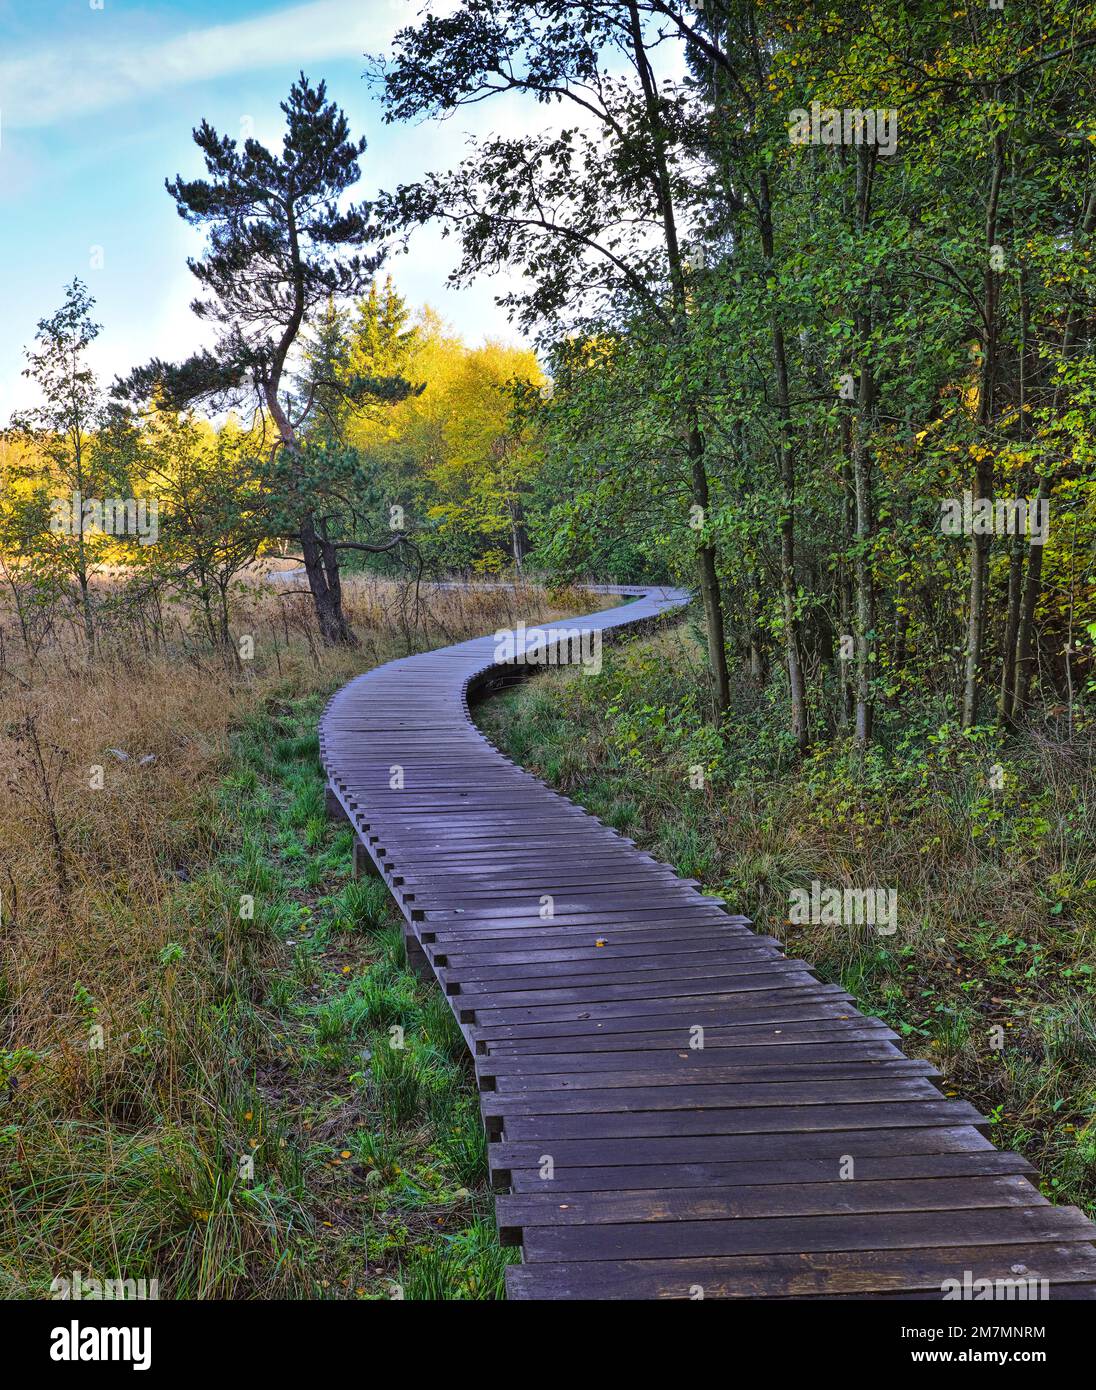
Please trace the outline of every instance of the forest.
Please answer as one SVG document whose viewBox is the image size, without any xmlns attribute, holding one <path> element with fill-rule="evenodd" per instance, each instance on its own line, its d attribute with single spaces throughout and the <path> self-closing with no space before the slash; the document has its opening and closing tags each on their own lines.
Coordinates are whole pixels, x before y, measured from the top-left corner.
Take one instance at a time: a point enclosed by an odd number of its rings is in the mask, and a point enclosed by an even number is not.
<svg viewBox="0 0 1096 1390">
<path fill-rule="evenodd" d="M 597 676 L 559 670 L 484 704 L 475 717 L 502 752 L 752 920 L 882 1020 L 990 1117 L 993 1139 L 1037 1165 L 1044 1195 L 1096 1214 L 1096 9 L 1059 0 L 465 0 L 406 19 L 388 50 L 359 63 L 378 127 L 498 116 L 451 166 L 379 187 L 366 145 L 318 72 L 297 74 L 280 106 L 280 142 L 236 139 L 195 114 L 192 173 L 167 168 L 148 198 L 170 199 L 204 248 L 189 263 L 207 346 L 101 378 L 88 361 L 103 328 L 85 276 L 56 287 L 23 354 L 35 401 L 0 422 L 1 1076 L 9 1101 L 0 1121 L 0 1295 L 41 1298 L 58 1268 L 120 1273 L 150 1277 L 186 1298 L 498 1298 L 509 1258 L 493 1226 L 474 1080 L 444 1002 L 413 976 L 380 881 L 349 876 L 350 832 L 326 820 L 315 728 L 327 698 L 347 679 L 380 663 L 504 627 L 608 606 L 583 584 L 680 586 L 694 596 L 684 616 L 613 647 Z M 495 281 L 514 336 L 475 343 L 400 289 L 424 227 L 443 232 L 453 292 Z M 893 930 L 855 931 L 817 908 L 827 889 L 882 894 Z M 394 1061 L 375 1039 L 404 1022 L 418 1041 Z"/>
</svg>

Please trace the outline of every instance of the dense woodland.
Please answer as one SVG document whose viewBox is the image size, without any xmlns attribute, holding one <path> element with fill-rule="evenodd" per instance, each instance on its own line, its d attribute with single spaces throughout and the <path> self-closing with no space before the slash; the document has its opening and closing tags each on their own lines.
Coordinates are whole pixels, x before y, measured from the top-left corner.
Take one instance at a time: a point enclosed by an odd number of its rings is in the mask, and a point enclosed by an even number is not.
<svg viewBox="0 0 1096 1390">
<path fill-rule="evenodd" d="M 1096 8 L 1073 0 L 784 3 L 780 0 L 465 0 L 408 25 L 385 56 L 362 56 L 378 122 L 427 123 L 482 106 L 499 117 L 461 162 L 399 187 L 378 188 L 366 146 L 316 74 L 299 76 L 283 104 L 285 142 L 271 149 L 198 124 L 192 173 L 167 171 L 166 194 L 205 241 L 191 265 L 208 346 L 183 362 L 171 351 L 108 382 L 87 366 L 100 325 L 86 284 L 60 285 L 25 353 L 37 400 L 0 430 L 0 697 L 4 702 L 0 1076 L 14 1101 L 0 1156 L 11 1189 L 0 1288 L 41 1291 L 56 1250 L 72 1268 L 107 1267 L 125 1228 L 130 1271 L 157 1270 L 180 1296 L 388 1296 L 392 1278 L 428 1297 L 498 1297 L 505 1257 L 494 1241 L 473 1082 L 446 1013 L 408 974 L 383 896 L 349 880 L 349 840 L 325 823 L 314 726 L 324 698 L 355 671 L 405 651 L 592 603 L 566 586 L 585 580 L 675 583 L 696 592 L 683 629 L 636 644 L 595 679 L 554 677 L 488 723 L 511 753 L 786 941 L 788 894 L 813 880 L 899 886 L 901 935 L 886 943 L 815 930 L 794 947 L 904 1034 L 916 1036 L 1047 1176 L 1045 1190 L 1091 1207 L 1096 1189 L 1093 990 L 1096 617 Z M 400 289 L 421 226 L 446 232 L 454 288 L 497 277 L 521 345 L 467 342 Z M 398 1076 L 359 1070 L 362 1045 L 401 1018 L 420 1030 Z M 429 586 L 455 576 L 544 586 L 462 599 Z M 89 1057 L 79 1038 L 100 1024 L 123 1045 Z M 232 1175 L 245 1149 L 266 1176 L 246 1191 Z M 1014 1029 L 1007 1057 L 982 1045 L 989 1027 Z M 253 926 L 236 920 L 241 892 L 261 901 Z"/>
<path fill-rule="evenodd" d="M 497 137 L 465 164 L 383 202 L 390 215 L 445 218 L 460 232 L 466 276 L 517 262 L 530 276 L 514 307 L 525 325 L 551 324 L 552 401 L 542 414 L 547 493 L 556 497 L 541 544 L 555 566 L 691 577 L 703 600 L 714 708 L 727 707 L 728 663 L 783 672 L 790 733 L 801 749 L 842 729 L 868 744 L 880 711 L 903 704 L 972 725 L 1023 718 L 1036 696 L 1072 704 L 1092 676 L 1092 234 L 1096 227 L 1093 13 L 1083 6 L 711 4 L 692 11 L 669 5 L 468 6 L 407 36 L 383 84 L 391 116 L 404 119 L 519 89 L 573 120 L 534 142 Z M 1030 545 L 1024 535 L 944 535 L 941 503 L 972 498 L 1050 501 L 1050 543 Z M 796 144 L 796 119 L 815 102 L 825 109 L 894 112 L 896 146 Z"/>
</svg>

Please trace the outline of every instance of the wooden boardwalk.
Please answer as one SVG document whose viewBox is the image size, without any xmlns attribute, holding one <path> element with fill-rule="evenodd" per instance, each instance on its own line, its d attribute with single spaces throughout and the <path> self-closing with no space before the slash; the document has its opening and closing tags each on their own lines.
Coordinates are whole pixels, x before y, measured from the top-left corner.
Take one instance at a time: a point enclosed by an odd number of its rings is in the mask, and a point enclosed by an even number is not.
<svg viewBox="0 0 1096 1390">
<path fill-rule="evenodd" d="M 1096 1229 L 1076 1208 L 1051 1205 L 1039 1194 L 1028 1162 L 989 1143 L 985 1119 L 965 1101 L 942 1096 L 932 1063 L 905 1058 L 885 1024 L 860 1014 L 840 986 L 819 983 L 806 962 L 786 959 L 775 939 L 756 935 L 749 923 L 501 755 L 470 722 L 468 697 L 499 673 L 493 636 L 389 663 L 352 681 L 334 696 L 321 721 L 320 744 L 331 792 L 358 832 L 361 857 L 385 878 L 403 914 L 410 963 L 437 975 L 474 1053 L 502 1239 L 523 1249 L 506 1282 L 510 1298 L 942 1298 L 946 1280 L 1010 1297 L 1096 1298 Z M 633 602 L 545 628 L 602 634 L 648 622 L 687 601 L 680 590 L 620 589 Z"/>
</svg>

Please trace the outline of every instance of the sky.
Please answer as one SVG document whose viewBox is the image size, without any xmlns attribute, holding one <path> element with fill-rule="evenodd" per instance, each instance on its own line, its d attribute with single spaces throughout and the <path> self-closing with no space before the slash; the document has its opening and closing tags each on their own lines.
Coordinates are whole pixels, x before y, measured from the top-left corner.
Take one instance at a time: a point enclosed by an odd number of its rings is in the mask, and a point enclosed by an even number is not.
<svg viewBox="0 0 1096 1390">
<path fill-rule="evenodd" d="M 185 263 L 203 247 L 202 233 L 184 224 L 164 186 L 165 177 L 204 175 L 204 164 L 190 133 L 203 117 L 223 133 L 280 146 L 282 115 L 278 108 L 299 70 L 327 80 L 329 96 L 346 110 L 353 134 L 369 140 L 355 196 L 365 198 L 435 167 L 448 167 L 461 157 L 467 132 L 483 134 L 502 119 L 511 131 L 537 114 L 505 98 L 428 125 L 383 125 L 379 104 L 363 77 L 365 53 L 385 53 L 396 30 L 414 19 L 421 0 L 143 0 L 0 0 L 0 420 L 35 399 L 34 387 L 22 378 L 23 346 L 33 340 L 36 323 L 62 304 L 65 285 L 78 276 L 96 299 L 95 318 L 103 327 L 89 360 L 106 382 L 154 356 L 178 360 L 209 339 L 209 331 L 189 311 L 197 286 Z M 457 249 L 431 228 L 416 233 L 409 255 L 395 255 L 388 265 L 400 292 L 414 305 L 429 303 L 472 344 L 489 337 L 522 341 L 493 300 L 506 286 L 497 277 L 458 292 L 445 286 Z"/>
</svg>

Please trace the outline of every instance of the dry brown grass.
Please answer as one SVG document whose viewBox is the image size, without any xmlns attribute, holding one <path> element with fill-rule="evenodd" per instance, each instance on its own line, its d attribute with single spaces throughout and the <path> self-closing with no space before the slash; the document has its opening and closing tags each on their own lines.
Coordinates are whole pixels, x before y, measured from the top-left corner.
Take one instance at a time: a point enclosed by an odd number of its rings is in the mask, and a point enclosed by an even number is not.
<svg viewBox="0 0 1096 1390">
<path fill-rule="evenodd" d="M 10 1127 L 0 1133 L 0 1180 L 9 1194 L 0 1218 L 0 1289 L 41 1291 L 44 1260 L 60 1271 L 90 1267 L 97 1253 L 136 1246 L 129 1271 L 138 1275 L 150 1248 L 186 1250 L 185 1290 L 212 1296 L 238 1286 L 222 1222 L 223 1260 L 191 1228 L 220 1198 L 208 1188 L 237 1090 L 232 1069 L 246 1070 L 250 1039 L 234 1020 L 240 1004 L 260 997 L 269 934 L 261 920 L 241 921 L 235 894 L 213 865 L 238 837 L 231 808 L 218 789 L 232 765 L 231 734 L 251 717 L 308 692 L 329 692 L 358 671 L 410 650 L 481 635 L 519 620 L 536 621 L 597 605 L 584 594 L 423 588 L 419 597 L 392 580 L 350 579 L 345 606 L 361 643 L 357 649 L 327 650 L 316 638 L 309 600 L 253 576 L 239 586 L 233 600 L 233 635 L 253 635 L 255 658 L 244 662 L 204 645 L 185 621 L 166 624 L 158 641 L 139 640 L 134 618 L 103 633 L 100 653 L 91 661 L 65 626 L 36 653 L 21 652 L 15 615 L 3 614 L 6 658 L 0 748 L 5 773 L 0 782 L 0 1085 L 8 1088 Z M 229 1223 L 257 1222 L 254 1239 L 268 1239 L 273 1216 L 244 1212 Z"/>
<path fill-rule="evenodd" d="M 418 610 L 405 585 L 364 577 L 348 581 L 346 609 L 361 644 L 357 650 L 323 648 L 315 635 L 309 598 L 250 584 L 240 586 L 234 609 L 233 633 L 255 637 L 255 660 L 235 663 L 193 641 L 147 655 L 112 650 L 106 659 L 89 663 L 47 652 L 26 675 L 31 684 L 10 686 L 4 701 L 0 748 L 5 774 L 0 790 L 0 886 L 5 891 L 2 935 L 8 1008 L 2 1043 L 6 1048 L 63 1046 L 75 1027 L 72 994 L 78 982 L 113 1016 L 115 998 L 131 997 L 150 962 L 174 936 L 165 902 L 226 831 L 208 794 L 229 759 L 229 731 L 260 701 L 334 687 L 358 671 L 410 650 L 481 635 L 521 619 L 540 622 L 594 602 L 580 593 L 548 596 L 539 588 L 448 590 L 424 585 Z"/>
</svg>

